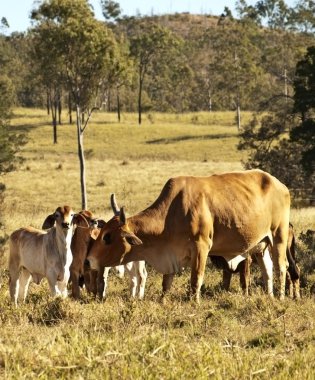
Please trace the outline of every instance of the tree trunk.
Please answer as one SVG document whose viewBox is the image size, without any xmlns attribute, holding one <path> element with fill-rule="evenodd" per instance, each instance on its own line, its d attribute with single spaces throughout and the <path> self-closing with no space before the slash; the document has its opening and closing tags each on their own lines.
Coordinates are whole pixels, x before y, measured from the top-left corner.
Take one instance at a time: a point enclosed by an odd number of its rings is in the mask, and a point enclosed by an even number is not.
<svg viewBox="0 0 315 380">
<path fill-rule="evenodd" d="M 82 210 L 87 209 L 87 198 L 86 191 L 85 170 L 84 148 L 83 145 L 83 133 L 81 125 L 82 115 L 81 110 L 79 105 L 77 105 L 76 110 L 77 135 L 78 143 L 78 152 L 80 167 L 80 174 L 81 196 L 81 202 Z"/>
<path fill-rule="evenodd" d="M 111 92 L 109 88 L 108 93 L 108 97 L 107 108 L 107 112 L 111 112 Z"/>
<path fill-rule="evenodd" d="M 117 112 L 118 120 L 119 124 L 121 120 L 120 105 L 120 101 L 119 90 L 117 87 Z"/>
<path fill-rule="evenodd" d="M 241 110 L 239 102 L 237 105 L 237 124 L 238 130 L 241 130 Z"/>
<path fill-rule="evenodd" d="M 53 102 L 52 102 L 51 98 L 50 98 L 51 112 L 52 117 L 53 133 L 53 143 L 56 144 L 57 144 L 57 103 L 55 98 Z"/>
<path fill-rule="evenodd" d="M 142 86 L 143 82 L 140 73 L 139 86 L 138 103 L 138 121 L 139 125 L 141 125 L 142 117 Z"/>
<path fill-rule="evenodd" d="M 68 108 L 69 120 L 69 124 L 71 125 L 73 121 L 72 120 L 72 105 L 71 94 L 69 91 L 68 98 Z"/>
<path fill-rule="evenodd" d="M 61 97 L 61 93 L 59 91 L 58 94 L 58 124 L 61 125 L 62 123 L 61 119 L 62 109 Z"/>
<path fill-rule="evenodd" d="M 139 88 L 138 105 L 138 121 L 139 125 L 141 124 L 142 110 L 142 90 L 144 75 L 144 69 L 140 69 L 142 68 L 140 66 L 139 75 Z"/>
</svg>

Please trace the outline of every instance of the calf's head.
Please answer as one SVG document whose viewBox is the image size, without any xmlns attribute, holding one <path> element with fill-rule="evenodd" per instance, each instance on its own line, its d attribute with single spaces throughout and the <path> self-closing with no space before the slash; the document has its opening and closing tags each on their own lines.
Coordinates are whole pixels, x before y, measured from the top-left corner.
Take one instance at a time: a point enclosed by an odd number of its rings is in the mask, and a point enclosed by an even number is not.
<svg viewBox="0 0 315 380">
<path fill-rule="evenodd" d="M 125 215 L 123 207 L 118 213 L 103 226 L 99 235 L 93 244 L 87 258 L 87 263 L 91 268 L 93 270 L 100 270 L 100 268 L 119 265 L 124 263 L 125 254 L 129 253 L 134 245 L 141 245 L 142 241 L 130 230 Z"/>
<path fill-rule="evenodd" d="M 72 228 L 73 223 L 75 214 L 71 207 L 64 205 L 66 206 L 61 206 L 56 209 L 54 213 L 47 216 L 43 224 L 42 229 L 47 229 L 51 228 L 56 224 L 57 227 L 62 229 L 65 233 Z"/>
</svg>

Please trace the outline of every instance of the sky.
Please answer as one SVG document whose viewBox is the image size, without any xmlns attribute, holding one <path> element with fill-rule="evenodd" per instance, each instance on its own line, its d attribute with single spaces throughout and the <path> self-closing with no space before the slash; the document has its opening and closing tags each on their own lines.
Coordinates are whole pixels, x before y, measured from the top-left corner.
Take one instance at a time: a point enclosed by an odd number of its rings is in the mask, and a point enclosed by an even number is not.
<svg viewBox="0 0 315 380">
<path fill-rule="evenodd" d="M 192 14 L 201 14 L 220 15 L 223 11 L 225 6 L 229 7 L 235 16 L 235 8 L 236 0 L 115 0 L 119 3 L 122 10 L 122 15 L 134 16 L 135 15 L 153 15 L 188 12 Z M 11 27 L 6 31 L 9 34 L 15 31 L 21 32 L 25 31 L 31 26 L 29 16 L 35 2 L 37 1 L 31 0 L 0 0 L 0 18 L 5 17 Z M 89 2 L 93 6 L 96 18 L 103 20 L 100 4 L 100 0 L 90 0 Z M 294 6 L 297 0 L 286 0 L 287 6 Z M 253 1 L 247 0 L 247 3 L 253 5 L 258 0 Z"/>
</svg>

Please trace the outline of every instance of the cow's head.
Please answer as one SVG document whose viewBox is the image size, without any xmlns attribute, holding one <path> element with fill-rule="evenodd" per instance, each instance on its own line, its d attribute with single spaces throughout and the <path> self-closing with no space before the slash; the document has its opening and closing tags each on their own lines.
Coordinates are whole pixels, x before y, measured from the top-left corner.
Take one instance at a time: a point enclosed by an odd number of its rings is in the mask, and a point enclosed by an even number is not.
<svg viewBox="0 0 315 380">
<path fill-rule="evenodd" d="M 42 229 L 47 229 L 51 228 L 56 224 L 57 227 L 60 228 L 66 232 L 66 231 L 70 230 L 73 224 L 74 220 L 75 213 L 74 212 L 70 206 L 61 206 L 56 209 L 54 213 L 47 216 L 43 224 Z"/>
<path fill-rule="evenodd" d="M 114 217 L 104 224 L 99 235 L 93 244 L 87 258 L 88 262 L 92 270 L 98 270 L 105 267 L 118 265 L 123 263 L 125 255 L 130 252 L 134 245 L 141 245 L 142 241 L 138 238 L 128 226 L 128 222 L 125 215 L 124 208 L 120 209 L 113 207 Z M 112 194 L 112 200 L 115 198 Z"/>
<path fill-rule="evenodd" d="M 91 211 L 87 210 L 83 210 L 73 216 L 73 224 L 77 224 L 75 225 L 81 229 L 85 229 L 90 231 L 91 232 L 95 229 L 99 228 L 103 225 L 104 221 L 99 219 L 96 219 L 93 215 Z"/>
</svg>

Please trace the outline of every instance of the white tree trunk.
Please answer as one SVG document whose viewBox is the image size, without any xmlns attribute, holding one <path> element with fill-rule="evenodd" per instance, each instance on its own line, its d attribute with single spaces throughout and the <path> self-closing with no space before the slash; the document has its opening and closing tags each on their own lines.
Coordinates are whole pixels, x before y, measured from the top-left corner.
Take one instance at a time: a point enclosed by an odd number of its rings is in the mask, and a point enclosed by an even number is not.
<svg viewBox="0 0 315 380">
<path fill-rule="evenodd" d="M 81 126 L 82 114 L 81 110 L 79 105 L 77 105 L 76 110 L 77 131 L 78 147 L 78 153 L 80 165 L 80 176 L 81 194 L 81 198 L 82 210 L 87 209 L 87 199 L 86 190 L 85 169 L 85 160 L 84 156 L 83 137 L 83 131 Z"/>
</svg>

